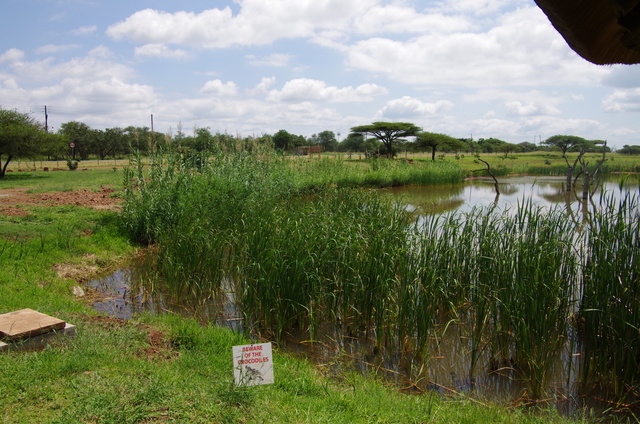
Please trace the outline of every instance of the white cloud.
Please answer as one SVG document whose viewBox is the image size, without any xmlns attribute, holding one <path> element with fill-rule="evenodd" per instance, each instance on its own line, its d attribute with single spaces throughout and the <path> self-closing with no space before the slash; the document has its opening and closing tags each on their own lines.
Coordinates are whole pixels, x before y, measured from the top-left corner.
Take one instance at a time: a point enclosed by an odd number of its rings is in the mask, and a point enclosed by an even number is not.
<svg viewBox="0 0 640 424">
<path fill-rule="evenodd" d="M 521 133 L 529 134 L 529 133 L 542 135 L 544 138 L 558 134 L 565 134 L 578 135 L 590 139 L 596 139 L 605 129 L 607 125 L 592 119 L 583 119 L 556 117 L 536 117 L 525 119 L 522 123 Z"/>
<path fill-rule="evenodd" d="M 377 113 L 376 117 L 380 119 L 413 119 L 437 114 L 450 109 L 454 106 L 453 102 L 444 99 L 434 103 L 426 103 L 409 96 L 404 96 L 404 97 L 390 101 Z"/>
<path fill-rule="evenodd" d="M 140 47 L 135 47 L 134 53 L 136 57 L 147 58 L 164 58 L 180 60 L 186 60 L 191 59 L 192 55 L 188 52 L 180 49 L 172 49 L 168 48 L 165 44 L 147 44 Z"/>
<path fill-rule="evenodd" d="M 414 8 L 395 4 L 389 5 L 373 7 L 361 16 L 356 17 L 355 21 L 353 26 L 357 32 L 362 34 L 399 33 L 440 33 L 444 32 L 448 33 L 468 30 L 473 24 L 463 16 L 452 16 L 439 13 L 432 13 L 424 14 L 418 13 Z"/>
<path fill-rule="evenodd" d="M 273 86 L 276 82 L 276 78 L 272 76 L 273 77 L 263 77 L 253 90 L 254 95 L 255 94 L 265 94 L 268 92 L 269 88 Z"/>
<path fill-rule="evenodd" d="M 340 88 L 333 86 L 329 86 L 323 81 L 305 78 L 289 80 L 281 90 L 271 90 L 268 95 L 268 100 L 274 101 L 295 102 L 314 101 L 339 102 L 367 102 L 372 100 L 377 96 L 388 93 L 385 88 L 374 84 L 363 84 L 356 87 L 349 86 Z"/>
<path fill-rule="evenodd" d="M 638 131 L 629 128 L 623 127 L 622 128 L 618 128 L 611 131 L 612 136 L 622 137 L 626 137 L 635 136 L 638 134 Z"/>
<path fill-rule="evenodd" d="M 96 81 L 92 83 L 86 83 L 88 81 L 68 80 L 63 81 L 62 85 L 67 88 L 70 93 L 85 101 L 93 103 L 134 104 L 148 104 L 153 98 L 153 88 L 147 85 L 135 84 L 126 83 L 116 78 L 109 78 Z"/>
<path fill-rule="evenodd" d="M 66 18 L 67 14 L 65 13 L 55 13 L 57 14 L 53 14 L 49 19 L 50 22 L 54 22 L 61 21 Z"/>
<path fill-rule="evenodd" d="M 112 51 L 107 47 L 103 45 L 101 45 L 94 48 L 88 52 L 88 56 L 92 58 L 99 59 L 113 59 L 114 55 Z"/>
<path fill-rule="evenodd" d="M 77 44 L 69 44 L 61 45 L 49 44 L 40 47 L 35 51 L 39 54 L 54 54 L 60 52 L 77 49 L 81 46 Z"/>
<path fill-rule="evenodd" d="M 255 66 L 283 67 L 288 66 L 293 56 L 289 54 L 272 54 L 267 56 L 261 57 L 254 55 L 249 55 L 245 56 L 245 57 L 250 65 Z"/>
<path fill-rule="evenodd" d="M 554 107 L 549 104 L 532 102 L 511 101 L 506 103 L 507 114 L 513 116 L 527 116 L 550 115 L 555 115 L 561 113 L 558 109 Z"/>
<path fill-rule="evenodd" d="M 275 0 L 267 2 L 260 0 L 238 0 L 241 11 L 235 16 L 230 7 L 206 10 L 198 14 L 182 11 L 171 13 L 150 9 L 139 11 L 122 21 L 110 26 L 106 31 L 109 36 L 118 40 L 127 39 L 140 43 L 169 43 L 213 49 L 235 46 L 265 45 L 279 39 L 288 39 L 313 36 L 316 30 L 342 28 L 355 16 L 361 15 L 377 3 L 370 0 Z"/>
<path fill-rule="evenodd" d="M 237 87 L 235 83 L 231 81 L 224 83 L 221 80 L 217 79 L 215 80 L 207 81 L 201 90 L 201 93 L 212 95 L 227 97 L 230 96 L 235 96 L 237 92 Z"/>
<path fill-rule="evenodd" d="M 437 10 L 445 10 L 443 11 L 462 13 L 470 13 L 481 16 L 497 12 L 512 0 L 446 0 L 440 4 Z"/>
<path fill-rule="evenodd" d="M 95 33 L 97 31 L 97 27 L 98 26 L 95 25 L 91 26 L 85 26 L 72 30 L 73 35 L 87 35 Z"/>
<path fill-rule="evenodd" d="M 8 50 L 4 53 L 0 55 L 0 63 L 9 62 L 16 62 L 22 60 L 24 57 L 24 52 L 18 49 L 13 48 Z"/>
<path fill-rule="evenodd" d="M 615 65 L 611 67 L 611 73 L 603 78 L 603 84 L 618 88 L 631 88 L 640 87 L 640 74 L 637 66 L 621 65 Z"/>
<path fill-rule="evenodd" d="M 483 32 L 465 32 L 428 34 L 405 41 L 378 37 L 360 41 L 348 47 L 347 62 L 351 67 L 382 75 L 409 84 L 427 86 L 445 84 L 477 87 L 519 85 L 525 86 L 554 85 L 566 83 L 591 85 L 610 72 L 605 68 L 599 68 L 584 61 L 569 49 L 556 31 L 552 28 L 544 14 L 536 7 L 525 7 L 501 16 L 494 26 Z"/>
<path fill-rule="evenodd" d="M 106 78 L 114 78 L 122 80 L 126 80 L 134 75 L 133 69 L 119 63 L 108 60 L 109 50 L 105 48 L 96 48 L 90 52 L 86 57 L 79 57 L 73 58 L 67 61 L 57 61 L 51 57 L 38 61 L 25 61 L 13 63 L 11 67 L 16 74 L 19 75 L 21 80 L 31 81 L 35 83 L 43 83 L 47 81 L 59 80 L 65 78 L 81 78 L 89 81 L 93 81 Z"/>
<path fill-rule="evenodd" d="M 51 58 L 35 61 L 24 60 L 24 55 L 13 52 L 10 56 L 23 58 L 18 62 L 13 62 L 6 68 L 8 72 L 1 78 L 0 91 L 0 98 L 14 106 L 32 108 L 36 105 L 48 104 L 51 108 L 50 115 L 53 126 L 71 120 L 78 120 L 93 126 L 114 126 L 120 124 L 136 124 L 137 120 L 144 118 L 158 101 L 158 95 L 150 85 L 128 82 L 136 74 L 128 67 L 107 59 L 112 54 L 108 48 L 100 46 L 89 52 L 86 56 L 73 58 L 69 60 L 58 60 Z"/>
<path fill-rule="evenodd" d="M 624 90 L 617 90 L 612 94 L 603 100 L 602 106 L 605 111 L 610 112 L 631 112 L 640 111 L 640 88 L 634 88 L 636 89 Z"/>
</svg>

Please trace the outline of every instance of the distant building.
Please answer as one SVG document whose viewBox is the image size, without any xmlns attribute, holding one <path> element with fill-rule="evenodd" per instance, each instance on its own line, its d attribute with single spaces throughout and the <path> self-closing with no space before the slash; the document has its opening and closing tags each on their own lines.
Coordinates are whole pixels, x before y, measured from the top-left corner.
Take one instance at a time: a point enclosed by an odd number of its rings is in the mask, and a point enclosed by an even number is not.
<svg viewBox="0 0 640 424">
<path fill-rule="evenodd" d="M 315 145 L 311 146 L 299 146 L 295 148 L 295 154 L 301 156 L 317 154 L 320 155 L 322 150 L 322 146 L 320 145 Z"/>
</svg>

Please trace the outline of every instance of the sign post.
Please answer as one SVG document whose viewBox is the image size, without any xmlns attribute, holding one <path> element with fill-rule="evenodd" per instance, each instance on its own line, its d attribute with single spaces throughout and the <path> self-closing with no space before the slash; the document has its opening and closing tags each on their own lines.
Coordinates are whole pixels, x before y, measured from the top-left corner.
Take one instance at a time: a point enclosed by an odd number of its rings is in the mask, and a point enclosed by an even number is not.
<svg viewBox="0 0 640 424">
<path fill-rule="evenodd" d="M 269 384 L 273 384 L 274 380 L 272 354 L 272 347 L 271 343 L 264 343 L 262 344 L 253 344 L 249 345 L 233 346 L 234 379 L 236 386 L 251 386 Z"/>
</svg>

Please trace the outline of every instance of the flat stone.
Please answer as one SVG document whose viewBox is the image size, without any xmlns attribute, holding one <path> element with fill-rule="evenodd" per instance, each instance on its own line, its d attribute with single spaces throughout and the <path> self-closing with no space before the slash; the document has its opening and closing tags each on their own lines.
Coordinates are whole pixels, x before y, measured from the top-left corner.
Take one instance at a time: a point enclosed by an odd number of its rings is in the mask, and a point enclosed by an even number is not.
<svg viewBox="0 0 640 424">
<path fill-rule="evenodd" d="M 36 336 L 53 331 L 64 329 L 66 324 L 64 321 L 30 309 L 20 310 L 0 315 L 0 340 L 7 342 L 13 342 Z"/>
</svg>

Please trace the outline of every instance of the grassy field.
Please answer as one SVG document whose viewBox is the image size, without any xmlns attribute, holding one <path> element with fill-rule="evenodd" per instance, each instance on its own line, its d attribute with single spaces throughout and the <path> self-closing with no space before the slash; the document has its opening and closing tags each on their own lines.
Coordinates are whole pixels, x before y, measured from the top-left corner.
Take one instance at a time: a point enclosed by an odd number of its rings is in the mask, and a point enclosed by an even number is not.
<svg viewBox="0 0 640 424">
<path fill-rule="evenodd" d="M 570 422 L 549 408 L 515 408 L 511 405 L 490 405 L 461 396 L 444 396 L 434 393 L 404 394 L 402 388 L 374 378 L 348 373 L 339 375 L 323 374 L 320 369 L 279 349 L 275 351 L 276 381 L 274 385 L 251 388 L 236 388 L 232 383 L 231 346 L 248 342 L 244 337 L 227 330 L 170 315 L 158 316 L 142 315 L 126 322 L 99 316 L 92 310 L 86 297 L 74 298 L 73 287 L 93 276 L 113 269 L 139 251 L 121 228 L 117 212 L 96 210 L 81 206 L 24 205 L 25 216 L 0 216 L 0 314 L 28 307 L 64 319 L 78 326 L 78 337 L 37 352 L 0 354 L 0 421 L 8 423 L 65 423 L 76 422 L 99 423 L 201 422 L 364 423 L 501 423 L 524 422 L 537 423 Z M 123 173 L 121 169 L 91 167 L 83 162 L 78 171 L 12 172 L 0 181 L 0 190 L 25 188 L 32 192 L 62 192 L 80 188 L 98 190 L 106 186 L 122 189 Z"/>
<path fill-rule="evenodd" d="M 488 161 L 493 168 L 503 168 L 508 170 L 512 173 L 523 173 L 534 170 L 543 176 L 551 170 L 562 175 L 566 169 L 566 164 L 560 152 L 531 152 L 505 155 L 501 153 L 479 154 L 482 159 Z M 42 171 L 45 167 L 50 170 L 59 169 L 67 170 L 66 161 L 17 161 L 13 160 L 8 167 L 9 172 L 23 172 Z M 607 166 L 614 171 L 640 172 L 640 157 L 613 153 L 607 153 Z M 457 154 L 450 153 L 436 155 L 436 162 L 449 162 L 458 164 L 467 172 L 484 169 L 484 165 L 477 162 L 473 154 Z M 93 170 L 97 169 L 110 170 L 114 168 L 121 168 L 128 165 L 129 159 L 117 159 L 97 160 L 93 159 L 79 162 L 78 170 Z M 321 158 L 333 158 L 354 164 L 367 162 L 363 153 L 333 153 L 324 153 Z M 396 160 L 410 160 L 420 162 L 431 162 L 431 155 L 424 153 L 400 153 Z M 586 155 L 587 161 L 594 163 L 601 158 L 601 154 L 591 153 Z M 309 159 L 316 160 L 320 157 L 315 155 L 311 157 L 305 156 L 294 156 L 290 157 L 292 161 L 296 161 Z M 569 152 L 568 157 L 571 162 L 575 156 Z"/>
</svg>

